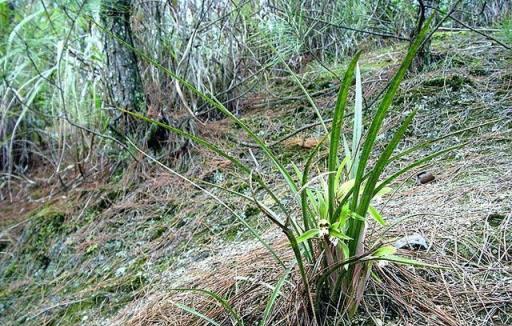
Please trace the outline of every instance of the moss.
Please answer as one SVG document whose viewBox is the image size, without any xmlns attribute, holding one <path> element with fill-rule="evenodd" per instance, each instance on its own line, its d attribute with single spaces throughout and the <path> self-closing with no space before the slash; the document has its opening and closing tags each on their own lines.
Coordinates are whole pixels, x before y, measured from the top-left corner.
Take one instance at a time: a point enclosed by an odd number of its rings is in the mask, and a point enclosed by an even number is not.
<svg viewBox="0 0 512 326">
<path fill-rule="evenodd" d="M 105 209 L 111 206 L 113 202 L 117 199 L 123 194 L 123 190 L 118 189 L 114 189 L 106 192 L 101 196 L 101 200 L 98 203 L 94 208 L 95 210 L 99 210 L 100 211 Z"/>
<path fill-rule="evenodd" d="M 85 312 L 90 309 L 94 307 L 96 304 L 93 299 L 88 299 L 86 300 L 77 302 L 69 305 L 58 314 L 54 319 L 56 322 L 58 319 L 58 324 L 68 324 L 70 325 L 77 324 L 84 321 Z"/>
<path fill-rule="evenodd" d="M 95 253 L 98 249 L 98 245 L 99 244 L 95 243 L 91 245 L 86 248 L 86 254 L 89 255 Z"/>
<path fill-rule="evenodd" d="M 114 285 L 110 288 L 110 291 L 129 293 L 138 289 L 139 289 L 147 283 L 147 279 L 143 272 L 143 268 L 147 260 L 147 257 L 142 257 L 137 259 L 132 263 L 131 263 L 126 272 L 126 276 L 121 277 L 118 282 L 113 282 Z"/>
<path fill-rule="evenodd" d="M 168 229 L 166 226 L 158 226 L 153 232 L 150 237 L 150 241 L 156 240 L 157 239 L 161 237 Z"/>
<path fill-rule="evenodd" d="M 244 214 L 246 218 L 249 218 L 256 215 L 260 212 L 260 209 L 258 207 L 254 206 L 249 206 L 245 209 Z"/>
<path fill-rule="evenodd" d="M 39 270 L 45 270 L 50 264 L 56 251 L 51 247 L 62 242 L 58 239 L 62 239 L 64 234 L 69 230 L 65 223 L 66 212 L 54 205 L 47 205 L 42 208 L 34 212 L 29 219 L 31 219 L 21 235 L 18 255 L 15 260 L 4 266 L 2 276 L 17 279 L 17 276 L 29 272 L 34 273 Z"/>
<path fill-rule="evenodd" d="M 95 220 L 96 216 L 98 216 L 100 212 L 97 210 L 92 208 L 88 208 L 84 213 L 83 216 L 83 220 L 84 224 L 89 224 Z"/>
<path fill-rule="evenodd" d="M 439 77 L 433 78 L 422 83 L 423 86 L 434 87 L 449 87 L 454 91 L 461 89 L 461 87 L 465 84 L 473 85 L 472 84 L 474 83 L 468 78 L 463 76 L 457 75 L 452 75 L 452 76 L 445 78 L 447 77 Z"/>
<path fill-rule="evenodd" d="M 38 219 L 45 219 L 49 220 L 58 219 L 63 219 L 65 216 L 65 212 L 64 212 L 55 205 L 46 205 L 37 211 L 33 214 L 33 218 Z"/>
<path fill-rule="evenodd" d="M 471 34 L 466 31 L 439 31 L 435 33 L 434 33 L 432 37 L 432 47 L 437 48 L 442 48 L 446 47 L 447 44 L 451 44 L 451 41 L 462 38 L 464 38 Z"/>
<path fill-rule="evenodd" d="M 42 251 L 39 249 L 47 248 L 51 240 L 56 238 L 64 229 L 65 213 L 56 209 L 52 206 L 48 206 L 43 208 L 35 214 L 31 222 L 31 224 L 27 229 L 29 233 L 27 241 L 28 246 L 26 246 L 24 252 L 37 251 Z"/>
<path fill-rule="evenodd" d="M 127 280 L 119 289 L 123 292 L 131 292 L 139 289 L 143 287 L 147 282 L 148 281 L 146 277 L 141 273 L 138 273 L 134 275 L 130 275 L 130 276 Z"/>
<path fill-rule="evenodd" d="M 16 261 L 12 261 L 6 268 L 4 271 L 3 276 L 5 278 L 9 278 L 15 274 L 18 268 L 18 265 Z"/>
</svg>

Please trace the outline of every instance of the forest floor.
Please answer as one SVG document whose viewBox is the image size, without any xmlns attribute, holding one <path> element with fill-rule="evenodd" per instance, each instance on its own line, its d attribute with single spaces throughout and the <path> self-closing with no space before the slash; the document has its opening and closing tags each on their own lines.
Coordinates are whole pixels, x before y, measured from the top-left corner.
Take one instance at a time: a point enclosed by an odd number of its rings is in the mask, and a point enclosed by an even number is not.
<svg viewBox="0 0 512 326">
<path fill-rule="evenodd" d="M 274 286 L 285 271 L 233 214 L 211 196 L 155 165 L 147 163 L 130 163 L 108 175 L 103 167 L 93 166 L 89 177 L 80 179 L 65 193 L 58 184 L 46 185 L 44 172 L 31 176 L 35 183 L 22 180 L 12 187 L 19 191 L 12 201 L 0 203 L 0 324 L 57 325 L 125 325 L 158 324 L 181 325 L 202 324 L 179 305 L 187 304 L 221 324 L 230 324 L 229 317 L 222 308 L 201 292 L 175 290 L 182 288 L 208 289 L 223 295 L 251 326 L 260 318 Z M 408 75 L 402 85 L 382 134 L 380 147 L 389 136 L 389 131 L 410 110 L 419 109 L 402 148 L 459 130 L 474 127 L 398 162 L 395 168 L 433 151 L 464 142 L 469 144 L 421 168 L 435 175 L 434 182 L 418 185 L 415 181 L 417 170 L 395 182 L 393 194 L 376 203 L 389 224 L 385 228 L 371 224 L 368 242 L 381 238 L 391 242 L 406 235 L 419 234 L 428 241 L 426 250 L 401 250 L 402 255 L 444 267 L 435 269 L 405 267 L 392 264 L 377 266 L 375 276 L 369 283 L 358 324 L 374 325 L 512 325 L 512 54 L 481 37 L 460 32 L 435 34 L 433 46 L 436 61 L 424 73 Z M 272 148 L 284 160 L 302 165 L 311 147 L 323 133 L 321 126 L 312 127 L 282 141 L 283 136 L 318 120 L 299 90 L 290 80 L 275 78 L 268 87 L 274 95 L 254 96 L 240 116 L 271 144 L 277 141 Z M 285 185 L 259 152 L 230 121 L 222 120 L 206 124 L 199 132 L 245 161 L 252 162 L 267 176 L 276 192 L 287 198 Z M 248 189 L 243 177 L 226 161 L 195 146 L 192 150 L 193 159 L 183 157 L 179 161 L 187 177 L 242 192 Z M 365 53 L 361 62 L 364 93 L 369 99 L 378 94 L 400 62 L 406 45 L 393 45 Z M 206 187 L 262 235 L 287 263 L 292 264 L 292 254 L 284 238 L 255 207 L 230 196 L 217 187 Z M 313 93 L 324 117 L 330 116 L 339 84 L 320 66 L 311 63 L 303 73 L 306 88 Z M 291 324 L 300 313 L 300 290 L 297 276 L 293 275 L 281 291 L 276 308 L 269 317 L 270 324 Z M 329 68 L 340 74 L 344 65 L 333 65 Z"/>
</svg>

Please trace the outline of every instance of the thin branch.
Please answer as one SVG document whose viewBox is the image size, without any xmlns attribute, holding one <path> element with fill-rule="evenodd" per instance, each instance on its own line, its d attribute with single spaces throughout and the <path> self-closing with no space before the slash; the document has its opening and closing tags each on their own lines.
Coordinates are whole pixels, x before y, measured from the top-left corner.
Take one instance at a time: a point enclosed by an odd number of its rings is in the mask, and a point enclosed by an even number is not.
<svg viewBox="0 0 512 326">
<path fill-rule="evenodd" d="M 318 22 L 340 29 L 348 30 L 364 34 L 366 34 L 378 36 L 386 38 L 392 38 L 404 41 L 410 41 L 410 38 L 408 38 L 401 36 L 390 34 L 380 32 L 365 30 L 355 28 L 344 25 L 337 24 L 317 18 L 305 15 L 303 15 L 304 18 Z M 271 8 L 276 10 L 284 14 L 283 10 L 276 7 L 270 6 Z"/>
<path fill-rule="evenodd" d="M 449 19 L 450 18 L 459 24 L 472 31 L 483 36 L 488 39 L 491 40 L 505 48 L 512 51 L 512 47 L 485 33 L 481 30 L 470 26 L 458 19 L 453 16 L 449 15 Z"/>
</svg>

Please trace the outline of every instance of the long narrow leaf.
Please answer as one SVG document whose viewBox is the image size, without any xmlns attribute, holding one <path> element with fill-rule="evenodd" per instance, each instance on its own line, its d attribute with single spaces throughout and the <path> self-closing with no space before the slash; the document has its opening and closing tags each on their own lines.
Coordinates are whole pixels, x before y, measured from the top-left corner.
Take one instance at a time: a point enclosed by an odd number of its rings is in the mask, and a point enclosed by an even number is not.
<svg viewBox="0 0 512 326">
<path fill-rule="evenodd" d="M 375 143 L 376 138 L 388 110 L 398 89 L 401 82 L 409 68 L 415 56 L 427 34 L 432 18 L 431 16 L 426 22 L 424 27 L 419 34 L 410 47 L 406 56 L 397 72 L 393 78 L 388 89 L 379 105 L 377 112 L 371 123 L 366 139 L 364 143 L 358 168 L 356 175 L 356 182 L 353 193 L 351 208 L 355 212 L 359 198 L 359 193 L 366 166 Z"/>
<path fill-rule="evenodd" d="M 163 128 L 181 136 L 195 142 L 200 145 L 225 158 L 232 162 L 236 166 L 241 169 L 247 174 L 252 175 L 252 169 L 244 164 L 239 160 L 230 155 L 207 140 L 203 138 L 187 132 L 183 130 L 147 117 L 139 113 L 128 111 L 121 108 L 117 109 L 132 116 Z M 266 184 L 260 176 L 256 175 L 254 178 L 272 198 L 280 208 L 284 214 L 288 214 L 288 210 L 283 205 L 279 199 L 271 189 Z"/>
<path fill-rule="evenodd" d="M 237 325 L 242 326 L 244 325 L 243 321 L 240 316 L 229 303 L 227 300 L 215 292 L 203 289 L 191 288 L 175 288 L 171 290 L 173 290 L 183 292 L 196 292 L 210 297 L 217 301 L 228 313 L 232 318 L 236 321 Z"/>
<path fill-rule="evenodd" d="M 304 189 L 300 192 L 301 200 L 301 209 L 303 221 L 304 229 L 307 232 L 312 226 L 312 221 L 310 221 L 311 211 L 307 201 L 309 194 L 308 189 Z M 324 142 L 327 138 L 327 135 L 322 138 L 311 152 L 309 156 L 303 169 L 301 183 L 301 189 L 305 187 L 308 183 L 309 176 L 309 172 L 315 156 L 318 152 Z M 316 261 L 313 252 L 313 244 L 309 239 L 307 242 L 306 255 L 308 259 L 311 263 L 315 264 Z"/>
<path fill-rule="evenodd" d="M 342 84 L 339 91 L 334 112 L 330 136 L 330 141 L 328 161 L 328 172 L 332 173 L 328 176 L 328 194 L 329 214 L 330 222 L 332 223 L 334 219 L 333 212 L 334 214 L 335 196 L 335 179 L 336 165 L 338 161 L 338 157 L 337 157 L 341 134 L 341 130 L 343 123 L 344 114 L 348 96 L 348 94 L 354 75 L 355 68 L 361 53 L 358 51 L 351 61 L 344 76 Z"/>
<path fill-rule="evenodd" d="M 382 172 L 387 165 L 390 158 L 394 150 L 402 138 L 413 119 L 415 115 L 416 111 L 413 111 L 403 122 L 390 141 L 377 161 L 373 170 L 369 173 L 369 177 L 364 187 L 363 193 L 361 196 L 361 202 L 355 211 L 356 213 L 364 218 L 366 215 L 370 202 L 373 197 L 373 192 Z M 353 227 L 349 231 L 349 236 L 355 239 L 349 245 L 351 252 L 351 254 L 356 255 L 360 248 L 361 243 L 360 239 L 363 229 L 364 221 L 356 220 L 355 219 Z"/>
<path fill-rule="evenodd" d="M 355 178 L 359 163 L 359 148 L 361 140 L 363 128 L 362 115 L 363 104 L 362 85 L 361 76 L 359 66 L 358 64 L 356 67 L 356 77 L 355 100 L 354 112 L 353 131 L 352 148 L 351 157 L 352 163 L 350 169 L 350 174 L 351 178 Z"/>
<path fill-rule="evenodd" d="M 383 225 L 387 224 L 386 223 L 384 219 L 380 213 L 376 208 L 371 205 L 369 207 L 369 211 L 370 215 L 380 224 Z"/>
<path fill-rule="evenodd" d="M 276 301 L 279 296 L 281 292 L 280 292 L 285 283 L 286 279 L 288 278 L 289 272 L 290 271 L 286 271 L 284 275 L 280 278 L 273 291 L 270 298 L 269 299 L 265 308 L 262 320 L 260 321 L 259 325 L 262 326 L 266 325 Z"/>
<path fill-rule="evenodd" d="M 147 117 L 139 113 L 134 112 L 130 111 L 120 108 L 117 109 L 136 118 L 158 126 L 190 140 L 231 161 L 233 164 L 247 173 L 251 173 L 251 169 L 245 165 L 240 161 L 219 148 L 210 142 L 203 138 L 190 133 L 178 128 L 174 127 L 170 125 Z"/>
<path fill-rule="evenodd" d="M 310 239 L 315 237 L 319 235 L 320 231 L 319 229 L 310 229 L 306 231 L 298 237 L 297 238 L 297 243 L 299 244 Z"/>
<path fill-rule="evenodd" d="M 394 151 L 399 142 L 401 141 L 407 129 L 411 123 L 417 111 L 414 111 L 408 115 L 399 128 L 395 133 L 390 141 L 383 151 L 376 163 L 365 185 L 362 196 L 360 204 L 356 212 L 363 216 L 367 210 L 370 202 L 373 198 L 373 192 L 380 177 L 386 166 L 388 165 L 389 159 Z"/>
<path fill-rule="evenodd" d="M 256 230 L 243 218 L 240 216 L 230 207 L 223 201 L 214 194 L 206 189 L 202 187 L 188 178 L 177 172 L 172 169 L 145 152 L 138 147 L 127 137 L 125 138 L 129 143 L 135 149 L 153 162 L 160 166 L 172 174 L 189 183 L 198 189 L 202 191 L 218 202 L 220 204 L 236 217 L 244 226 L 248 228 L 255 238 L 267 249 L 280 265 L 284 267 L 284 264 L 277 254 L 265 240 L 263 240 Z"/>
<path fill-rule="evenodd" d="M 325 132 L 327 132 L 327 129 L 324 121 L 316 104 L 309 93 L 305 88 L 297 76 L 289 66 L 286 61 L 279 52 L 275 49 L 274 50 L 277 54 L 280 60 L 280 61 L 285 67 L 292 77 L 293 81 L 297 84 L 306 97 L 306 98 L 313 108 Z"/>
<path fill-rule="evenodd" d="M 221 326 L 221 324 L 212 319 L 193 308 L 189 306 L 183 304 L 177 303 L 174 304 L 183 310 L 197 317 L 206 321 L 212 325 L 217 326 Z"/>
<path fill-rule="evenodd" d="M 412 163 L 404 168 L 395 173 L 380 183 L 378 187 L 375 187 L 374 194 L 376 194 L 385 187 L 401 175 L 413 169 L 414 168 L 424 164 L 431 160 L 444 154 L 452 151 L 467 145 L 467 142 L 462 144 L 453 146 L 437 152 L 429 155 Z"/>
</svg>

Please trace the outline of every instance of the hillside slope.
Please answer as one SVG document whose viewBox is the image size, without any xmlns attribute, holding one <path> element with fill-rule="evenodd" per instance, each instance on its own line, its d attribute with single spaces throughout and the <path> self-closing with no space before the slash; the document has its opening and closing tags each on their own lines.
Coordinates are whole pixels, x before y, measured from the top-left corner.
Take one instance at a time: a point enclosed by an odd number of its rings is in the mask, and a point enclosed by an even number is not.
<svg viewBox="0 0 512 326">
<path fill-rule="evenodd" d="M 224 203 L 151 162 L 127 163 L 128 169 L 114 171 L 110 176 L 98 172 L 66 192 L 58 192 L 50 197 L 43 183 L 29 186 L 20 183 L 27 193 L 22 201 L 1 204 L 2 218 L 0 269 L 0 324 L 71 325 L 151 324 L 188 325 L 202 322 L 175 304 L 183 303 L 194 307 L 219 323 L 230 324 L 229 317 L 221 307 L 202 293 L 172 290 L 179 288 L 198 288 L 212 290 L 228 298 L 230 302 L 251 325 L 259 320 L 274 286 L 284 271 L 224 204 L 255 228 L 292 267 L 292 254 L 284 239 L 256 208 L 221 190 L 219 186 L 240 192 L 250 191 L 243 177 L 227 162 L 196 146 L 192 151 L 193 159 L 182 158 L 183 174 L 194 180 L 206 181 L 218 187 L 202 185 Z M 435 64 L 424 73 L 408 76 L 395 100 L 392 117 L 385 122 L 381 141 L 385 141 L 401 116 L 414 108 L 418 113 L 402 147 L 471 127 L 468 131 L 434 144 L 418 156 L 466 141 L 468 145 L 421 168 L 435 175 L 435 182 L 419 185 L 415 181 L 416 171 L 394 183 L 394 193 L 377 203 L 389 225 L 386 229 L 371 224 L 369 242 L 381 237 L 388 242 L 413 233 L 421 234 L 429 244 L 425 250 L 403 250 L 402 254 L 445 267 L 441 269 L 413 269 L 391 264 L 378 267 L 362 309 L 360 324 L 507 325 L 512 323 L 512 84 L 512 54 L 482 38 L 462 33 L 437 33 L 434 42 Z M 311 147 L 323 133 L 320 126 L 311 127 L 291 137 L 283 138 L 299 128 L 317 121 L 300 90 L 288 79 L 275 79 L 269 87 L 275 94 L 253 98 L 242 118 L 271 144 L 277 155 L 301 166 Z M 238 129 L 229 122 L 223 120 L 207 124 L 200 133 L 257 167 L 270 180 L 277 193 L 287 198 L 283 181 Z M 404 44 L 365 53 L 361 62 L 365 94 L 370 101 L 383 88 L 403 54 Z M 312 91 L 324 117 L 329 117 L 338 86 L 322 67 L 311 64 L 303 74 L 305 86 Z M 300 290 L 294 276 L 284 287 L 269 320 L 274 324 L 294 324 L 300 314 Z M 330 68 L 339 73 L 344 65 L 334 65 Z M 406 157 L 395 168 L 415 158 Z"/>
</svg>

